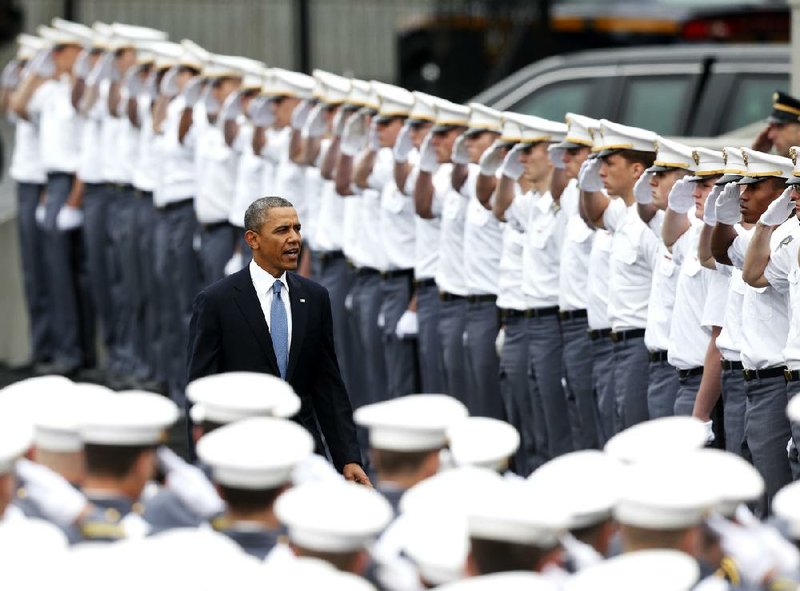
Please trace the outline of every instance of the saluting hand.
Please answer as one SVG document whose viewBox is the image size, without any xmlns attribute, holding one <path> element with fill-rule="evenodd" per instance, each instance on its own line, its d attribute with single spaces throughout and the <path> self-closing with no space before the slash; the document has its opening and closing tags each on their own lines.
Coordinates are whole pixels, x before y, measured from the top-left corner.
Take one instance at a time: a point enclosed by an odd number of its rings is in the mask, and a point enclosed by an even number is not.
<svg viewBox="0 0 800 591">
<path fill-rule="evenodd" d="M 348 463 L 343 468 L 342 473 L 345 479 L 349 481 L 364 485 L 370 488 L 374 488 L 371 482 L 361 466 L 356 463 Z"/>
</svg>

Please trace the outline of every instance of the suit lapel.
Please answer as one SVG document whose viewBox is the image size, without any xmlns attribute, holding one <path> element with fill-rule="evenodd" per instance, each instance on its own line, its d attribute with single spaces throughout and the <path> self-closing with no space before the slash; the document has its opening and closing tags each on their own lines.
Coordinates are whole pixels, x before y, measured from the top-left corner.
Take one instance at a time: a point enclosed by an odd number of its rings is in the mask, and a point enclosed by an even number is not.
<svg viewBox="0 0 800 591">
<path fill-rule="evenodd" d="M 292 273 L 287 273 L 287 281 L 289 285 L 289 294 L 291 306 L 292 322 L 292 330 L 291 343 L 286 377 L 287 381 L 292 377 L 294 370 L 296 366 L 306 330 L 306 326 L 308 317 L 308 310 L 306 300 L 306 293 L 300 280 Z"/>
<path fill-rule="evenodd" d="M 279 375 L 278 365 L 268 327 L 259 300 L 252 282 L 248 265 L 236 274 L 236 281 L 234 285 L 236 292 L 234 296 L 235 303 L 246 320 L 275 375 Z"/>
</svg>

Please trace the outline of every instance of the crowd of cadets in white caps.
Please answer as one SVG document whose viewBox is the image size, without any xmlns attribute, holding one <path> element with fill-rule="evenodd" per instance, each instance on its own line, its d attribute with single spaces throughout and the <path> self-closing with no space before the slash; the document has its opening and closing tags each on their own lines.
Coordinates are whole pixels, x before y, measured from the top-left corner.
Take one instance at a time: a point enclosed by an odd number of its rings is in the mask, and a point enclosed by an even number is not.
<svg viewBox="0 0 800 591">
<path fill-rule="evenodd" d="M 800 579 L 800 496 L 796 422 L 800 420 L 800 319 L 791 313 L 800 298 L 795 183 L 799 183 L 800 101 L 776 92 L 769 126 L 752 149 L 732 146 L 721 151 L 682 145 L 645 130 L 568 113 L 565 123 L 449 101 L 392 86 L 315 71 L 312 77 L 249 59 L 211 54 L 190 41 L 173 43 L 160 31 L 125 24 L 83 26 L 56 19 L 35 36 L 20 35 L 18 55 L 2 72 L 3 104 L 17 131 L 11 173 L 18 184 L 20 247 L 31 328 L 32 358 L 40 369 L 69 376 L 95 363 L 95 330 L 104 350 L 102 370 L 129 389 L 121 392 L 51 376 L 27 379 L 0 391 L 0 542 L 4 579 L 18 588 L 42 588 L 47 581 L 70 588 L 199 588 L 390 589 L 784 589 Z M 300 404 L 288 384 L 265 374 L 221 374 L 185 384 L 186 338 L 193 297 L 203 286 L 248 266 L 243 213 L 254 197 L 277 194 L 293 202 L 304 228 L 302 271 L 326 286 L 331 296 L 336 347 L 376 489 L 347 483 L 316 455 L 309 435 L 290 419 Z M 189 399 L 198 461 L 190 465 L 160 444 Z M 167 386 L 169 397 L 142 391 L 152 384 Z"/>
</svg>

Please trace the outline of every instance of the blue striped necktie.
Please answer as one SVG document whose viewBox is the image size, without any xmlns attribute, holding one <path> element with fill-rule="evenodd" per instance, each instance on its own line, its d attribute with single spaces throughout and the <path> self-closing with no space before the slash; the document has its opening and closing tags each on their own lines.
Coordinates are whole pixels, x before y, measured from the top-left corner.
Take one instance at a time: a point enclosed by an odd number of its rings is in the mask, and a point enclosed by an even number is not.
<svg viewBox="0 0 800 591">
<path fill-rule="evenodd" d="M 270 320 L 271 323 L 270 330 L 273 346 L 277 361 L 281 377 L 285 380 L 288 360 L 288 322 L 286 309 L 281 297 L 282 284 L 280 280 L 276 280 L 273 285 L 273 298 L 271 307 Z"/>
</svg>

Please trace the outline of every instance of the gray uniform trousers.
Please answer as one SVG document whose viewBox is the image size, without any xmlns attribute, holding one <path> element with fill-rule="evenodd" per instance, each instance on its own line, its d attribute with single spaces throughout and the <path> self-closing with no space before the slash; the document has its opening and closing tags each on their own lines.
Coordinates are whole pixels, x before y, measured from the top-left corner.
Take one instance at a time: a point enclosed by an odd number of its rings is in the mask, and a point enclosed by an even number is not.
<svg viewBox="0 0 800 591">
<path fill-rule="evenodd" d="M 672 416 L 675 414 L 675 405 L 680 385 L 676 369 L 665 360 L 649 361 L 647 392 L 647 409 L 650 419 Z"/>
<path fill-rule="evenodd" d="M 760 516 L 764 517 L 769 514 L 772 499 L 779 489 L 793 480 L 786 449 L 791 433 L 789 421 L 786 415 L 787 397 L 786 381 L 782 375 L 762 379 L 756 378 L 745 381 L 746 400 L 745 417 L 745 435 L 748 447 L 752 455 L 753 463 L 765 480 L 765 497 L 761 506 Z"/>
<path fill-rule="evenodd" d="M 74 233 L 58 230 L 56 224 L 57 215 L 69 196 L 75 175 L 64 173 L 49 173 L 48 178 L 44 230 L 45 243 L 44 248 L 47 284 L 53 341 L 53 360 L 68 370 L 78 369 L 83 361 L 83 353 L 81 347 L 81 321 L 78 297 L 77 269 L 74 264 Z"/>
<path fill-rule="evenodd" d="M 615 428 L 616 432 L 649 419 L 648 410 L 648 371 L 649 359 L 643 336 L 624 338 L 617 335 L 617 341 L 613 343 L 613 362 L 615 393 Z"/>
<path fill-rule="evenodd" d="M 505 338 L 499 362 L 499 377 L 500 389 L 508 422 L 516 428 L 520 435 L 520 446 L 514 458 L 515 471 L 522 476 L 527 476 L 546 461 L 547 439 L 546 425 L 542 410 L 535 413 L 529 391 L 528 360 L 528 341 L 527 320 L 523 317 L 524 312 L 516 310 L 512 312 L 505 311 L 504 318 Z"/>
<path fill-rule="evenodd" d="M 416 284 L 418 331 L 417 339 L 418 359 L 420 371 L 421 391 L 428 393 L 446 393 L 442 347 L 439 337 L 438 324 L 441 303 L 439 298 L 438 289 L 434 283 L 428 281 Z"/>
<path fill-rule="evenodd" d="M 163 337 L 157 313 L 157 283 L 153 264 L 155 227 L 158 222 L 151 192 L 136 191 L 135 212 L 135 225 L 136 261 L 139 285 L 137 292 L 137 298 L 134 302 L 134 322 L 137 327 L 134 344 L 137 355 L 142 364 L 137 378 L 150 379 L 163 375 L 162 365 L 164 361 L 163 346 Z"/>
<path fill-rule="evenodd" d="M 789 461 L 793 480 L 800 478 L 800 454 L 798 451 L 798 443 L 800 443 L 800 426 L 796 423 L 790 423 L 791 435 L 794 445 L 789 454 Z M 787 395 L 787 401 L 792 399 L 800 390 L 800 381 L 794 379 L 786 383 Z"/>
<path fill-rule="evenodd" d="M 201 271 L 201 285 L 205 287 L 225 277 L 225 265 L 232 257 L 237 239 L 235 228 L 226 221 L 217 223 L 200 225 L 200 246 L 199 255 Z"/>
<path fill-rule="evenodd" d="M 469 370 L 470 415 L 491 417 L 502 420 L 506 419 L 505 406 L 500 392 L 499 373 L 499 359 L 496 351 L 495 342 L 499 329 L 498 311 L 496 305 L 496 298 L 490 299 L 479 301 L 468 302 L 467 308 L 465 330 L 466 339 L 465 348 L 468 361 L 467 366 Z"/>
<path fill-rule="evenodd" d="M 751 454 L 747 445 L 744 431 L 746 403 L 747 398 L 745 388 L 745 384 L 742 369 L 738 368 L 723 368 L 721 377 L 722 385 L 722 396 L 724 408 L 724 426 L 726 446 L 726 450 L 736 454 L 752 462 Z"/>
<path fill-rule="evenodd" d="M 352 311 L 356 320 L 361 349 L 359 357 L 365 370 L 365 389 L 367 402 L 383 401 L 388 399 L 386 370 L 382 329 L 378 326 L 378 322 L 382 301 L 381 279 L 379 273 L 373 269 L 360 268 L 356 273 L 355 288 L 353 292 Z"/>
<path fill-rule="evenodd" d="M 695 402 L 700 386 L 702 379 L 702 372 L 700 374 L 682 377 L 679 376 L 679 386 L 674 405 L 674 416 L 692 416 Z M 679 372 L 673 368 L 677 376 Z"/>
<path fill-rule="evenodd" d="M 396 334 L 398 321 L 407 309 L 412 296 L 412 285 L 413 271 L 409 270 L 403 274 L 383 278 L 381 282 L 382 296 L 382 303 L 380 313 L 384 318 L 383 333 L 383 344 L 387 381 L 387 394 L 389 398 L 394 398 L 419 391 L 419 385 L 416 349 L 416 338 L 399 339 Z"/>
<path fill-rule="evenodd" d="M 598 417 L 598 443 L 601 448 L 615 433 L 615 420 L 616 412 L 615 389 L 613 365 L 613 345 L 609 336 L 600 334 L 597 330 L 590 334 L 592 361 L 593 359 L 592 374 L 593 389 Z"/>
<path fill-rule="evenodd" d="M 18 205 L 17 224 L 22 271 L 29 325 L 31 361 L 33 363 L 49 360 L 53 355 L 52 332 L 52 319 L 48 297 L 46 264 L 44 252 L 45 241 L 41 239 L 42 230 L 37 223 L 35 213 L 44 188 L 44 184 L 19 182 L 17 186 Z"/>
<path fill-rule="evenodd" d="M 539 316 L 528 317 L 527 328 L 529 339 L 529 392 L 535 413 L 541 409 L 547 426 L 547 458 L 554 458 L 574 450 L 566 395 L 562 381 L 564 376 L 563 361 L 563 344 L 559 316 L 555 313 Z"/>
<path fill-rule="evenodd" d="M 592 372 L 593 368 L 592 345 L 588 332 L 588 321 L 585 315 L 583 317 L 561 318 L 561 327 L 563 342 L 563 361 L 565 374 L 567 398 L 574 448 L 578 450 L 583 449 L 595 449 L 599 448 L 598 431 L 598 410 L 593 391 Z"/>
<path fill-rule="evenodd" d="M 455 299 L 441 300 L 438 324 L 439 337 L 442 348 L 442 354 L 446 393 L 458 399 L 470 409 L 471 392 L 469 392 L 467 358 L 464 345 L 464 334 L 466 319 L 467 300 L 463 297 L 455 297 Z"/>
<path fill-rule="evenodd" d="M 160 293 L 160 309 L 161 329 L 164 335 L 164 350 L 169 361 L 168 376 L 170 396 L 180 407 L 184 404 L 189 326 L 193 300 L 199 289 L 199 271 L 193 245 L 193 239 L 196 229 L 196 220 L 191 198 L 157 210 L 158 222 L 155 229 L 154 243 L 155 253 L 154 258 L 158 289 Z"/>
</svg>

